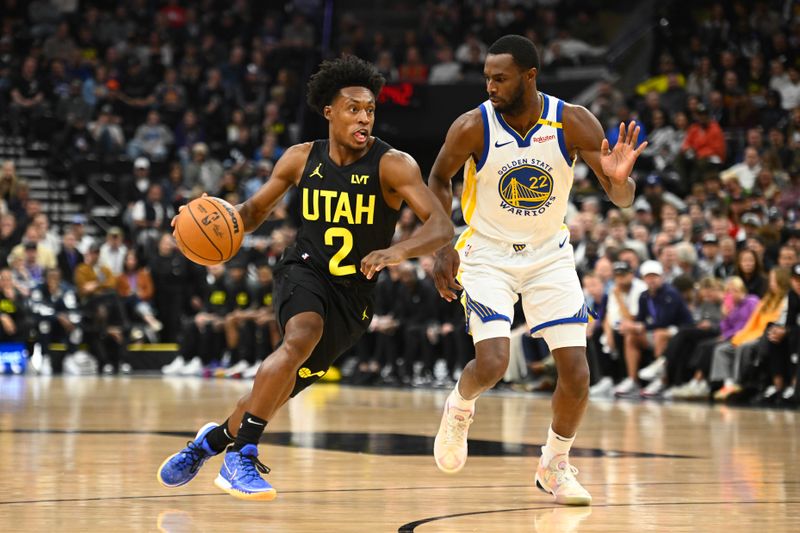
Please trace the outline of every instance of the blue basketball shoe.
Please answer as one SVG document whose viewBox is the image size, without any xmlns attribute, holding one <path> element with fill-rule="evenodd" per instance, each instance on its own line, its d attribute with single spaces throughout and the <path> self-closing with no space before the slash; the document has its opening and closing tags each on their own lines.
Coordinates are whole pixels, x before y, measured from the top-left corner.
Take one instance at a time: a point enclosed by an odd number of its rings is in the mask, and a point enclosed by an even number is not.
<svg viewBox="0 0 800 533">
<path fill-rule="evenodd" d="M 164 487 L 176 487 L 184 485 L 193 479 L 205 461 L 219 453 L 213 451 L 209 446 L 205 437 L 210 431 L 219 425 L 215 423 L 207 423 L 198 432 L 194 441 L 189 441 L 186 447 L 177 453 L 167 458 L 161 465 L 157 473 L 158 480 Z"/>
<path fill-rule="evenodd" d="M 273 500 L 277 495 L 276 490 L 265 480 L 261 477 L 260 473 L 268 474 L 270 469 L 258 460 L 258 450 L 256 445 L 248 444 L 239 451 L 229 451 L 225 454 L 225 458 L 219 474 L 214 482 L 217 487 L 237 498 L 248 500 Z"/>
</svg>

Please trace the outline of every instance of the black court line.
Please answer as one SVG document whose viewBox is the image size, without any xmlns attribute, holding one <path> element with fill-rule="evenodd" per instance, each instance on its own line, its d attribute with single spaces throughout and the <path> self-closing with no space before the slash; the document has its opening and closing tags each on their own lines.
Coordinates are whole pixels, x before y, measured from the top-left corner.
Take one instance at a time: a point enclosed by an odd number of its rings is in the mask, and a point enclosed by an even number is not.
<svg viewBox="0 0 800 533">
<path fill-rule="evenodd" d="M 664 502 L 642 503 L 610 504 L 600 504 L 586 507 L 586 509 L 607 508 L 640 507 L 679 506 L 691 506 L 722 505 L 731 504 L 744 505 L 753 504 L 757 505 L 780 504 L 800 504 L 800 500 L 754 501 L 736 501 L 725 500 L 721 501 L 699 502 Z M 580 507 L 544 506 L 479 511 L 469 512 L 426 518 L 405 524 L 398 529 L 398 533 L 413 533 L 416 527 L 436 521 L 469 516 L 526 511 L 534 511 L 552 509 L 576 509 Z"/>
<path fill-rule="evenodd" d="M 279 491 L 280 495 L 293 494 L 313 494 L 336 493 L 369 492 L 410 491 L 435 490 L 458 490 L 524 488 L 531 488 L 535 485 L 531 484 L 444 486 L 385 487 L 297 490 Z M 133 500 L 180 498 L 186 498 L 212 496 L 227 496 L 225 492 L 220 492 L 159 495 L 117 496 L 78 498 L 61 498 L 33 500 L 0 501 L 0 505 L 83 502 L 96 501 Z M 684 482 L 648 482 L 636 483 L 637 486 L 647 486 L 690 485 L 694 486 L 707 485 L 737 485 L 741 484 L 754 485 L 789 485 L 800 484 L 800 481 L 766 481 L 756 482 L 745 480 L 738 481 L 716 481 L 688 483 Z M 584 486 L 608 487 L 630 485 L 630 483 L 583 483 Z"/>
<path fill-rule="evenodd" d="M 291 447 L 388 456 L 428 456 L 432 453 L 434 437 L 430 436 L 389 433 L 345 432 L 269 432 L 262 435 L 261 442 L 268 444 Z M 539 457 L 542 444 L 496 441 L 477 439 L 470 439 L 470 456 L 475 457 Z M 5 430 L 0 429 L 0 433 L 32 434 L 121 435 L 147 435 L 181 437 L 192 441 L 196 432 L 147 430 L 107 430 L 18 428 Z M 571 457 L 698 459 L 702 457 L 687 455 L 577 447 L 573 447 L 570 452 Z"/>
</svg>

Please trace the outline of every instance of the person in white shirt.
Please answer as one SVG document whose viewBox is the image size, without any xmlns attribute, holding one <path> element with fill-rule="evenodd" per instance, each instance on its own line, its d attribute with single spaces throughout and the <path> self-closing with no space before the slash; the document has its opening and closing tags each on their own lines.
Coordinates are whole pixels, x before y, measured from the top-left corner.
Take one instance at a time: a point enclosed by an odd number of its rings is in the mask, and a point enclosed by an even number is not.
<svg viewBox="0 0 800 533">
<path fill-rule="evenodd" d="M 736 164 L 721 172 L 720 177 L 723 183 L 731 179 L 737 179 L 742 188 L 749 192 L 755 184 L 756 178 L 761 170 L 761 159 L 756 149 L 752 147 L 746 147 L 744 154 L 744 160 L 740 163 Z"/>
<path fill-rule="evenodd" d="M 612 360 L 623 361 L 624 338 L 620 330 L 620 326 L 624 320 L 630 321 L 634 320 L 638 313 L 640 295 L 647 290 L 647 286 L 642 280 L 635 277 L 633 269 L 629 263 L 622 261 L 618 261 L 613 264 L 614 282 L 607 294 L 602 321 L 602 334 L 600 338 L 602 352 L 609 355 Z M 614 385 L 614 380 L 609 371 L 590 388 L 590 396 L 595 397 L 611 396 Z"/>
<path fill-rule="evenodd" d="M 121 228 L 114 226 L 109 229 L 106 236 L 106 241 L 101 246 L 98 261 L 98 265 L 108 267 L 114 275 L 118 275 L 122 273 L 124 266 L 125 257 L 128 250 L 123 241 L 123 233 Z"/>
</svg>

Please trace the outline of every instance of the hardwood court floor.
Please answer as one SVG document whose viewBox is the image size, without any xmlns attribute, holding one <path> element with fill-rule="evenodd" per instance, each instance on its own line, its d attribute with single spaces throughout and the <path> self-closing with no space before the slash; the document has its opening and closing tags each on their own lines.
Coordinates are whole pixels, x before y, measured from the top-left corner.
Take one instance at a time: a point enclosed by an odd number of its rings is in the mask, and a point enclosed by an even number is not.
<svg viewBox="0 0 800 533">
<path fill-rule="evenodd" d="M 275 502 L 241 502 L 219 491 L 212 484 L 221 462 L 214 457 L 188 486 L 169 490 L 157 484 L 155 473 L 163 458 L 179 449 L 206 420 L 221 420 L 249 385 L 243 382 L 193 379 L 52 377 L 0 377 L 0 531 L 117 531 L 420 532 L 511 532 L 630 531 L 800 531 L 800 430 L 797 412 L 736 409 L 686 404 L 591 403 L 573 454 L 573 463 L 581 470 L 580 479 L 593 494 L 595 506 L 579 509 L 557 507 L 532 485 L 532 473 L 549 421 L 549 398 L 511 394 L 487 395 L 480 400 L 470 435 L 470 459 L 463 472 L 452 477 L 440 473 L 429 455 L 446 391 L 370 389 L 314 385 L 289 404 L 269 426 L 267 440 L 261 447 L 263 461 L 273 469 L 268 478 L 280 492 Z"/>
</svg>

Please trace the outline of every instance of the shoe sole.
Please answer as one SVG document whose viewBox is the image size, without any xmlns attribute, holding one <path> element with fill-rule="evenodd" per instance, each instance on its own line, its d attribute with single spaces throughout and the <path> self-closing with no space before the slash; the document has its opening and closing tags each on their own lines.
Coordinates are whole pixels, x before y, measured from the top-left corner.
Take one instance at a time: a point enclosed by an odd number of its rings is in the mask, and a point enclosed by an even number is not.
<svg viewBox="0 0 800 533">
<path fill-rule="evenodd" d="M 578 496 L 564 497 L 560 499 L 551 491 L 545 488 L 539 479 L 538 472 L 535 476 L 535 484 L 538 489 L 547 494 L 553 496 L 555 502 L 562 505 L 571 506 L 589 506 L 592 502 L 591 495 L 587 498 Z"/>
<path fill-rule="evenodd" d="M 239 499 L 251 501 L 269 501 L 274 500 L 277 496 L 277 491 L 273 488 L 268 491 L 258 492 L 252 492 L 248 493 L 233 489 L 228 481 L 219 474 L 214 481 L 215 486 L 230 495 Z"/>
<path fill-rule="evenodd" d="M 164 481 L 161 476 L 161 473 L 166 463 L 182 452 L 178 452 L 173 454 L 164 460 L 159 467 L 156 474 L 158 482 L 163 486 L 169 488 L 174 488 L 182 486 L 190 482 L 196 476 L 200 469 L 197 470 L 194 475 L 182 483 L 176 484 L 169 484 Z M 195 440 L 205 431 L 210 427 L 215 427 L 219 425 L 215 423 L 208 423 L 201 427 L 196 435 Z"/>
</svg>

